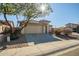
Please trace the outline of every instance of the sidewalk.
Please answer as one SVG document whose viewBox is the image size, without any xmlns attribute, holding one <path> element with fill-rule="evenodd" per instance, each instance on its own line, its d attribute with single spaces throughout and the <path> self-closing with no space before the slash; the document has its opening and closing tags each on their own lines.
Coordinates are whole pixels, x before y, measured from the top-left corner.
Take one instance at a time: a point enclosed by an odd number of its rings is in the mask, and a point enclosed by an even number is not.
<svg viewBox="0 0 79 59">
<path fill-rule="evenodd" d="M 0 56 L 28 56 L 41 55 L 45 55 L 52 52 L 52 53 L 57 51 L 60 50 L 71 47 L 72 46 L 79 45 L 79 40 L 66 40 L 62 41 L 57 41 L 45 43 L 35 45 L 27 47 L 17 48 L 10 49 L 2 50 L 4 51 L 0 52 Z"/>
</svg>

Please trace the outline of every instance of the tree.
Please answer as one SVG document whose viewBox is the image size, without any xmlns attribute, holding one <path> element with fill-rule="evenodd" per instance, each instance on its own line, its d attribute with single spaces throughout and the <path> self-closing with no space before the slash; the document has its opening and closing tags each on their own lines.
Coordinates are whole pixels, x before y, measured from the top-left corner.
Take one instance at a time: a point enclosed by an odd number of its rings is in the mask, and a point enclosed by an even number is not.
<svg viewBox="0 0 79 59">
<path fill-rule="evenodd" d="M 63 28 L 59 29 L 61 28 L 59 28 L 55 30 L 55 34 L 57 35 L 61 35 L 62 31 L 63 33 Z"/>
<path fill-rule="evenodd" d="M 4 15 L 5 20 L 9 26 L 10 28 L 11 29 L 7 32 L 11 33 L 9 34 L 13 36 L 14 35 L 17 33 L 21 32 L 21 30 L 25 27 L 26 27 L 30 20 L 34 19 L 35 18 L 45 16 L 49 14 L 51 11 L 52 13 L 52 10 L 49 4 L 43 3 L 45 4 L 41 3 L 37 4 L 39 3 L 34 4 L 36 3 L 16 3 L 18 4 L 14 3 L 0 3 L 0 13 Z M 19 16 L 23 16 L 27 18 L 24 20 L 24 22 L 21 22 L 20 26 L 17 28 L 13 27 L 9 22 L 7 19 L 7 15 L 16 15 L 16 18 L 19 14 Z M 18 18 L 17 17 L 17 19 L 18 19 Z M 14 23 L 13 22 L 13 24 L 14 24 Z"/>
<path fill-rule="evenodd" d="M 24 9 L 17 13 L 20 14 L 26 17 L 26 19 L 21 25 L 22 28 L 20 29 L 22 29 L 27 26 L 27 25 L 29 21 L 30 20 L 34 18 L 45 16 L 49 14 L 51 11 L 52 13 L 52 10 L 50 6 L 48 5 L 50 4 L 40 4 L 42 3 L 38 4 L 31 3 L 29 4 L 19 4 L 21 5 L 19 6 Z M 24 7 L 25 8 L 23 8 L 23 7 Z"/>
<path fill-rule="evenodd" d="M 14 15 L 14 12 L 16 12 L 17 7 L 14 6 L 16 5 L 5 3 L 1 3 L 0 6 L 0 14 L 3 14 L 5 19 L 5 20 L 10 28 L 10 33 L 12 33 L 13 29 L 12 25 L 11 25 L 7 19 L 7 15 Z M 13 22 L 12 24 L 14 24 Z"/>
</svg>

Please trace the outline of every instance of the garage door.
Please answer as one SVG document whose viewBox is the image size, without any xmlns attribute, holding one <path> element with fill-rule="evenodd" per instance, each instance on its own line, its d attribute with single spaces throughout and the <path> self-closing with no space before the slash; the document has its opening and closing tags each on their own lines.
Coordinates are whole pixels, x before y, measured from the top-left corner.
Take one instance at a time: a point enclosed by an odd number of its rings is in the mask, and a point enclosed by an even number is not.
<svg viewBox="0 0 79 59">
<path fill-rule="evenodd" d="M 36 25 L 32 24 L 34 25 L 29 25 L 25 28 L 24 28 L 23 32 L 24 30 L 24 33 L 42 33 L 42 26 L 40 25 Z"/>
</svg>

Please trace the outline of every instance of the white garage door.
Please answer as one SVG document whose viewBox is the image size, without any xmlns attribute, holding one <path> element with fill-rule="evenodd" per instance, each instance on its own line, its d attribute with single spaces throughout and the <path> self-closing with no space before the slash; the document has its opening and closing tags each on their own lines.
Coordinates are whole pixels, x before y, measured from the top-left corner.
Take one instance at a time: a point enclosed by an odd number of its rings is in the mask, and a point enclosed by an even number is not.
<svg viewBox="0 0 79 59">
<path fill-rule="evenodd" d="M 32 24 L 34 25 L 29 25 L 25 28 L 24 28 L 23 32 L 26 33 L 42 33 L 42 26 L 40 25 L 36 25 Z"/>
</svg>

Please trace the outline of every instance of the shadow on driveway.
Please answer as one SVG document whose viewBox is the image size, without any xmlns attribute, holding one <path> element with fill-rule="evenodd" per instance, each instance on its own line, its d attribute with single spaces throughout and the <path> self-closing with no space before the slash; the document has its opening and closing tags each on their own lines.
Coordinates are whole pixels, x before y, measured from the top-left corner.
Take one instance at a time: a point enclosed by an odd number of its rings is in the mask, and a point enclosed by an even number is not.
<svg viewBox="0 0 79 59">
<path fill-rule="evenodd" d="M 56 38 L 52 35 L 48 34 L 26 34 L 25 37 L 26 41 L 29 42 L 34 42 L 36 44 L 49 42 L 58 41 L 62 41 Z"/>
</svg>

